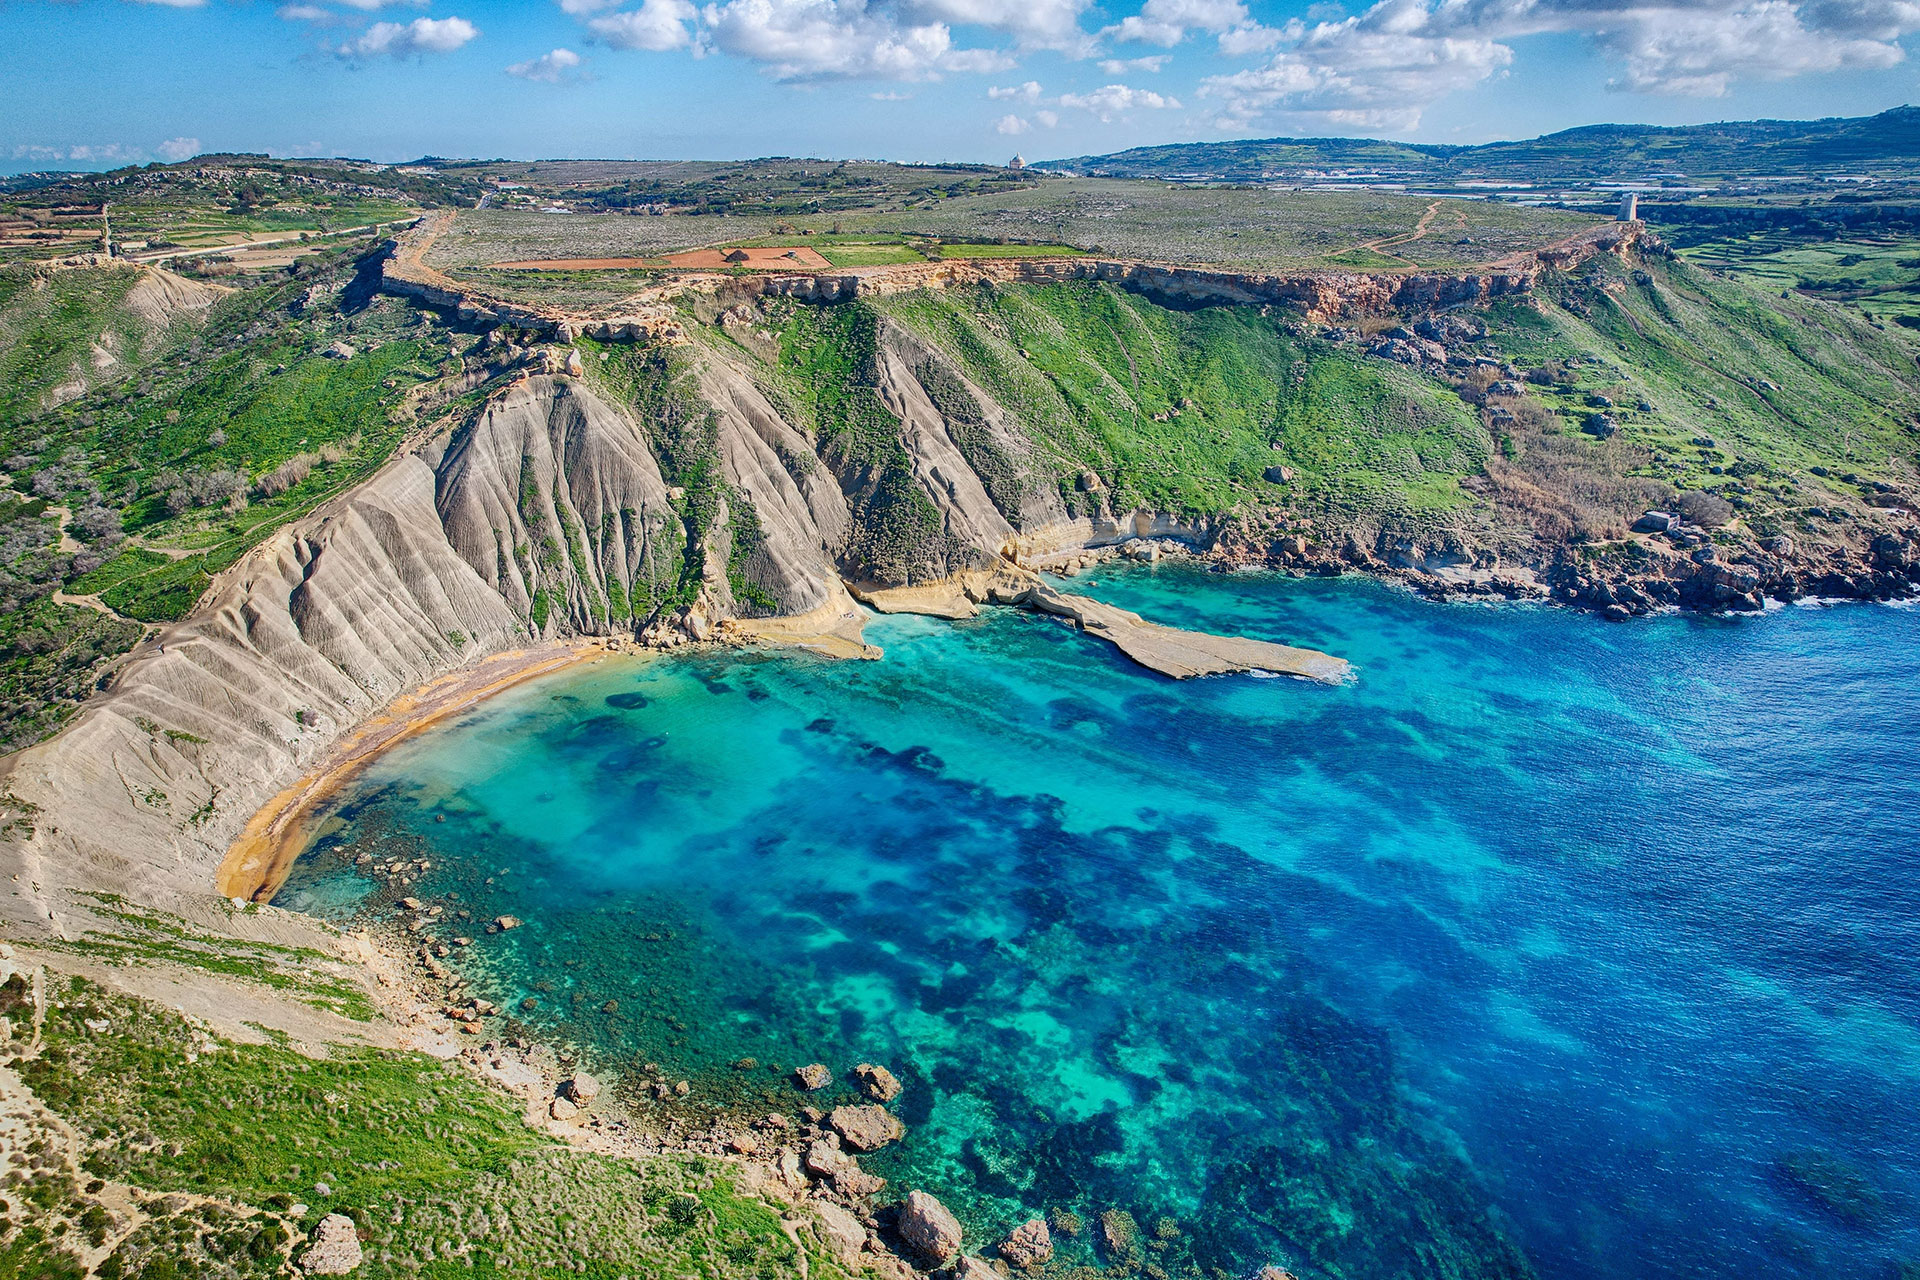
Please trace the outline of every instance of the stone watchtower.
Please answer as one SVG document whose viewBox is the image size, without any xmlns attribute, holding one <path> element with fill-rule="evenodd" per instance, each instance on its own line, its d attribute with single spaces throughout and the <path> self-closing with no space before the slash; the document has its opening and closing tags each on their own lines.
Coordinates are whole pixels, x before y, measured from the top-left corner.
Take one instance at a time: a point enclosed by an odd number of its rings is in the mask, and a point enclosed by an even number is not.
<svg viewBox="0 0 1920 1280">
<path fill-rule="evenodd" d="M 1618 213 L 1618 220 L 1622 222 L 1629 222 L 1637 220 L 1637 208 L 1638 194 L 1633 192 L 1625 192 L 1621 195 Z"/>
</svg>

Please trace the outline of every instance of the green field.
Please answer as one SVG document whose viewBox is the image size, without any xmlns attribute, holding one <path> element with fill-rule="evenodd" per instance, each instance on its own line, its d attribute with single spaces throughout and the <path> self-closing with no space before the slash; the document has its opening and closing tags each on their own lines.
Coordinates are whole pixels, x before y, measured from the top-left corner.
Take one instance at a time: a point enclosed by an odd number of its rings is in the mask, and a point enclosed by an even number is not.
<svg viewBox="0 0 1920 1280">
<path fill-rule="evenodd" d="M 1680 250 L 1693 263 L 1747 277 L 1762 287 L 1791 290 L 1851 305 L 1870 316 L 1896 321 L 1905 318 L 1920 325 L 1920 237 L 1812 241 L 1784 233 L 1768 233 L 1704 243 Z"/>
</svg>

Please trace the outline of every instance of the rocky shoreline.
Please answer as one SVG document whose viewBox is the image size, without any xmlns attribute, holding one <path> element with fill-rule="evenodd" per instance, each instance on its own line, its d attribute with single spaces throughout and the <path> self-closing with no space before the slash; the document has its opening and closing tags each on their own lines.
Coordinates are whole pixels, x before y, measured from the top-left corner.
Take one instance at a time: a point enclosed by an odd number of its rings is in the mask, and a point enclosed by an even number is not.
<svg viewBox="0 0 1920 1280">
<path fill-rule="evenodd" d="M 840 1265 L 887 1280 L 1004 1280 L 1009 1275 L 1040 1275 L 1064 1266 L 1080 1274 L 1129 1274 L 1139 1267 L 1138 1228 L 1125 1209 L 1108 1209 L 1091 1225 L 1066 1209 L 1028 1218 L 985 1247 L 939 1199 L 923 1190 L 892 1188 L 860 1161 L 907 1136 L 894 1108 L 906 1088 L 884 1064 L 860 1062 L 837 1073 L 823 1062 L 780 1073 L 785 1100 L 773 1106 L 728 1105 L 703 1098 L 695 1084 L 650 1062 L 605 1065 L 576 1046 L 542 1042 L 508 1011 L 472 994 L 472 983 L 453 963 L 480 939 L 522 927 L 512 915 L 475 922 L 454 893 L 427 900 L 407 893 L 427 863 L 396 861 L 359 867 L 383 886 L 350 937 L 379 983 L 383 1010 L 426 1053 L 458 1064 L 521 1102 L 527 1124 L 576 1148 L 630 1160 L 684 1154 L 725 1161 L 738 1171 L 740 1188 L 812 1217 L 821 1241 Z M 1289 1272 L 1277 1265 L 1262 1268 L 1259 1280 L 1292 1280 Z M 744 1059 L 735 1070 L 754 1071 L 761 1065 Z"/>
<path fill-rule="evenodd" d="M 1222 569 L 1260 569 L 1296 576 L 1332 577 L 1355 572 L 1404 585 L 1433 600 L 1484 598 L 1549 601 L 1619 621 L 1674 609 L 1706 613 L 1761 612 L 1771 602 L 1788 603 L 1806 599 L 1896 601 L 1920 596 L 1920 522 L 1904 507 L 1894 507 L 1879 522 L 1856 520 L 1846 536 L 1816 540 L 1756 535 L 1741 529 L 1706 530 L 1663 512 L 1647 512 L 1626 538 L 1608 542 L 1557 544 L 1514 557 L 1452 539 L 1427 545 L 1383 533 L 1370 545 L 1351 533 L 1330 547 L 1313 533 L 1233 524 L 1205 545 L 1165 538 L 1129 549 L 1140 560 L 1176 553 Z M 1060 565 L 1071 574 L 1097 561 L 1069 556 Z"/>
</svg>

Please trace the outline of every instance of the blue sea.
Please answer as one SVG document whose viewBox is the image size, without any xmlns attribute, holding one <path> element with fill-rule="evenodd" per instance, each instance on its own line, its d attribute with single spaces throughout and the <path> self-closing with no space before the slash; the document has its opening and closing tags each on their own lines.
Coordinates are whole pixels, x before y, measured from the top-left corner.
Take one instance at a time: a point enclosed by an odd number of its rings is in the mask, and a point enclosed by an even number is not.
<svg viewBox="0 0 1920 1280">
<path fill-rule="evenodd" d="M 617 1076 L 653 1062 L 711 1106 L 799 1106 L 785 1075 L 800 1063 L 886 1063 L 903 1079 L 907 1140 L 867 1162 L 895 1191 L 928 1188 L 961 1212 L 977 1247 L 1033 1213 L 1127 1211 L 1141 1227 L 1143 1261 L 1169 1276 L 1240 1277 L 1271 1261 L 1311 1278 L 1920 1276 L 1920 610 L 1849 605 L 1726 619 L 1668 615 L 1617 626 L 1549 607 L 1430 603 L 1366 580 L 1300 581 L 1173 567 L 1110 569 L 1071 586 L 1166 622 L 1313 646 L 1351 659 L 1357 678 L 1341 688 L 1238 675 L 1176 684 L 1051 620 L 1003 609 L 969 622 L 877 617 L 868 629 L 884 660 L 840 663 L 794 652 L 612 658 L 520 687 L 382 757 L 362 778 L 277 901 L 344 920 L 385 901 L 342 852 L 427 857 L 433 866 L 408 894 L 452 893 L 481 920 L 506 911 L 527 921 L 460 954 L 479 990 Z"/>
</svg>

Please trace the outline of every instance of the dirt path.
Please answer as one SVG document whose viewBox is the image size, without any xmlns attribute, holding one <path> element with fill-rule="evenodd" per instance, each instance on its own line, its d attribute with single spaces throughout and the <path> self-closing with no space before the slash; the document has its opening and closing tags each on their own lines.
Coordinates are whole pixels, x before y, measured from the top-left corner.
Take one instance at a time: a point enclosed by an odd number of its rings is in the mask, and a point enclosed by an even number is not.
<svg viewBox="0 0 1920 1280">
<path fill-rule="evenodd" d="M 119 613 L 110 606 L 106 605 L 97 594 L 71 594 L 56 589 L 52 596 L 55 603 L 87 608 L 118 621 L 140 625 L 134 620 Z"/>
<path fill-rule="evenodd" d="M 1427 206 L 1412 231 L 1382 238 L 1360 244 L 1356 249 L 1373 252 L 1399 261 L 1410 267 L 1418 267 L 1417 263 L 1398 254 L 1389 252 L 1390 249 L 1413 243 L 1424 238 L 1429 232 L 1431 225 L 1439 210 L 1441 201 L 1435 200 Z M 1465 216 L 1463 211 L 1460 215 L 1460 225 L 1465 226 Z"/>
</svg>

